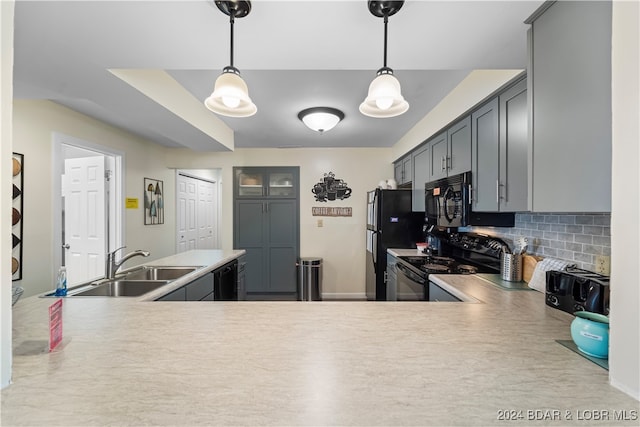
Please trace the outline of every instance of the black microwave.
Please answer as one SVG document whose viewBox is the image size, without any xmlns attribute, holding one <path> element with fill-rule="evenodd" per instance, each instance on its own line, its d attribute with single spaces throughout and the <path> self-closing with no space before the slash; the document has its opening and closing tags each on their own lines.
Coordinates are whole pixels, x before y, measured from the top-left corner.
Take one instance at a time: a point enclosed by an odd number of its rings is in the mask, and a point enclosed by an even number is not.
<svg viewBox="0 0 640 427">
<path fill-rule="evenodd" d="M 466 172 L 430 182 L 425 184 L 425 222 L 429 225 L 445 228 L 455 228 L 469 226 L 488 226 L 511 227 L 515 226 L 515 213 L 474 212 L 471 208 L 472 201 L 471 196 L 471 172 Z"/>
</svg>

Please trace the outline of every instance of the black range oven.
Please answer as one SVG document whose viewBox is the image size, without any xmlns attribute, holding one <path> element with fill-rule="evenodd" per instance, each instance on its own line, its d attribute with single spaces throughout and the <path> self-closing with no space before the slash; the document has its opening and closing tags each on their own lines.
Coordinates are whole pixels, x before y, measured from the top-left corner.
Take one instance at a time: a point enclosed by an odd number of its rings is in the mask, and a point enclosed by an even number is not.
<svg viewBox="0 0 640 427">
<path fill-rule="evenodd" d="M 399 256 L 396 266 L 396 287 L 395 292 L 389 292 L 391 300 L 404 301 L 435 301 L 440 296 L 433 295 L 436 286 L 429 283 L 429 274 L 464 274 L 487 273 L 500 273 L 500 258 L 503 248 L 507 246 L 502 240 L 477 233 L 454 233 L 440 240 L 440 249 L 437 255 L 426 254 L 422 256 Z"/>
</svg>

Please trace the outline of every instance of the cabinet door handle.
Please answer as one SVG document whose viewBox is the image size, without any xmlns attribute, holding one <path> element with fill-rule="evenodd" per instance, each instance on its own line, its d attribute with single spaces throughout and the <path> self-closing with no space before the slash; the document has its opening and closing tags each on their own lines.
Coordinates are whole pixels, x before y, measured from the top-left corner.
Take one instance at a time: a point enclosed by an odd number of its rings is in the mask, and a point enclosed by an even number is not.
<svg viewBox="0 0 640 427">
<path fill-rule="evenodd" d="M 447 156 L 446 159 L 446 168 L 449 170 L 453 169 L 452 168 L 452 158 L 451 156 Z"/>
<path fill-rule="evenodd" d="M 441 170 L 444 171 L 446 166 L 445 165 L 445 156 L 442 156 L 441 159 Z"/>
<path fill-rule="evenodd" d="M 503 199 L 500 194 L 500 187 L 504 187 L 504 185 L 500 184 L 499 178 L 497 181 L 496 179 L 496 200 L 498 204 L 500 203 L 500 199 Z"/>
</svg>

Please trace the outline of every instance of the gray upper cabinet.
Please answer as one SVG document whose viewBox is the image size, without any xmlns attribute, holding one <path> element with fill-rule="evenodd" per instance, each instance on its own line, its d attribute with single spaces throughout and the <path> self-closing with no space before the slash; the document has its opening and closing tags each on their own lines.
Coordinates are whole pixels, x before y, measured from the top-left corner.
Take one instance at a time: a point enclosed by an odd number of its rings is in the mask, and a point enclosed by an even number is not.
<svg viewBox="0 0 640 427">
<path fill-rule="evenodd" d="M 526 80 L 522 80 L 512 87 L 508 89 L 499 96 L 500 108 L 500 141 L 499 192 L 500 211 L 507 212 L 519 212 L 528 210 L 528 152 L 530 141 L 528 137 L 528 118 L 527 85 Z"/>
<path fill-rule="evenodd" d="M 447 170 L 447 175 L 454 175 L 471 170 L 471 120 L 469 115 L 447 130 L 448 146 L 448 156 L 446 164 Z"/>
<path fill-rule="evenodd" d="M 559 1 L 545 4 L 549 8 L 533 15 L 527 22 L 532 24 L 529 35 L 530 60 L 529 75 L 532 97 L 532 154 L 531 209 L 537 212 L 609 212 L 611 207 L 611 55 L 612 5 L 610 1 Z"/>
<path fill-rule="evenodd" d="M 442 178 L 447 177 L 446 164 L 446 159 L 448 151 L 447 146 L 447 131 L 437 135 L 430 140 L 428 144 L 430 145 L 431 149 L 429 154 L 430 158 L 428 163 L 429 167 L 429 181 L 431 181 Z"/>
<path fill-rule="evenodd" d="M 479 212 L 483 211 L 494 212 L 499 210 L 498 187 L 499 181 L 499 98 L 495 98 L 471 114 L 472 126 L 472 209 Z"/>
<path fill-rule="evenodd" d="M 394 178 L 399 186 L 405 184 L 412 182 L 412 155 L 408 155 L 394 163 Z"/>
<path fill-rule="evenodd" d="M 412 152 L 412 168 L 413 172 L 412 185 L 412 210 L 415 212 L 423 212 L 425 209 L 425 183 L 430 182 L 429 164 L 430 152 L 431 148 L 430 144 L 425 144 L 420 146 Z"/>
<path fill-rule="evenodd" d="M 298 193 L 298 176 L 295 171 L 290 168 L 270 167 L 249 167 L 245 168 L 234 168 L 234 197 L 239 198 L 296 198 Z"/>
<path fill-rule="evenodd" d="M 472 113 L 472 178 L 473 184 L 472 207 L 475 212 L 518 212 L 527 210 L 528 180 L 528 149 L 529 145 L 527 120 L 528 116 L 526 80 L 521 80 Z"/>
<path fill-rule="evenodd" d="M 444 132 L 437 135 L 429 141 L 431 147 L 431 151 L 429 165 L 430 181 L 465 172 L 471 170 L 471 117 L 467 116 L 450 127 Z"/>
</svg>

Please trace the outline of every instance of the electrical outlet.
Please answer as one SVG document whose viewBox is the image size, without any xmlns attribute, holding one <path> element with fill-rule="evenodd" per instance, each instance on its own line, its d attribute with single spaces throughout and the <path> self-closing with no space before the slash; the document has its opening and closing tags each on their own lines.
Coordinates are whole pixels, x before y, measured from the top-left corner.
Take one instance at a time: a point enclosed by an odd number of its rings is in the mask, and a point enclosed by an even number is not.
<svg viewBox="0 0 640 427">
<path fill-rule="evenodd" d="M 322 219 L 318 219 L 317 222 L 317 227 L 323 227 L 323 221 Z"/>
<path fill-rule="evenodd" d="M 603 255 L 599 255 L 595 257 L 595 272 L 608 276 L 610 273 L 610 256 Z"/>
</svg>

